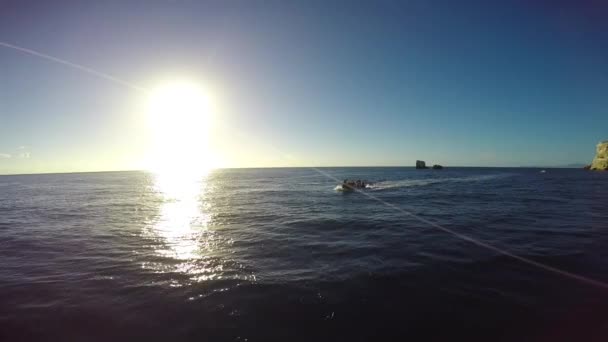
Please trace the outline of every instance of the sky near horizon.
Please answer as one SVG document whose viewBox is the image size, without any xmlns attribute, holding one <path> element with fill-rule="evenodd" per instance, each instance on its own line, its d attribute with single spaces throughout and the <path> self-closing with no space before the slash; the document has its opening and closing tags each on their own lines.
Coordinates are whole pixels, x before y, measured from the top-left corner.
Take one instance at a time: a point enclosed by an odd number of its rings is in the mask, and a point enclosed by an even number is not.
<svg viewBox="0 0 608 342">
<path fill-rule="evenodd" d="M 161 152 L 193 160 L 211 158 L 215 167 L 401 165 L 412 166 L 417 158 L 449 166 L 555 166 L 591 162 L 598 141 L 608 139 L 608 37 L 607 6 L 596 2 L 460 1 L 163 1 L 0 1 L 0 174 L 141 169 L 154 139 L 147 124 L 148 91 L 175 81 L 199 85 L 212 103 L 212 123 L 206 121 L 209 154 L 185 147 L 191 140 L 180 140 Z M 10 44 L 88 68 L 94 72 L 15 49 Z M 158 157 L 165 163 L 176 160 Z"/>
</svg>

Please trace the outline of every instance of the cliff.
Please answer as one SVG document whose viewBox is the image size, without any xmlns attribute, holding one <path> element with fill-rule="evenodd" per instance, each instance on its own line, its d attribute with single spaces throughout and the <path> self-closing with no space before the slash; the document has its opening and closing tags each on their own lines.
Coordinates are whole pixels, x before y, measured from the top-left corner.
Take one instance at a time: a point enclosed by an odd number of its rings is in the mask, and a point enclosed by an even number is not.
<svg viewBox="0 0 608 342">
<path fill-rule="evenodd" d="M 608 170 L 608 141 L 603 141 L 598 144 L 596 150 L 596 155 L 591 164 L 590 167 L 591 170 Z"/>
</svg>

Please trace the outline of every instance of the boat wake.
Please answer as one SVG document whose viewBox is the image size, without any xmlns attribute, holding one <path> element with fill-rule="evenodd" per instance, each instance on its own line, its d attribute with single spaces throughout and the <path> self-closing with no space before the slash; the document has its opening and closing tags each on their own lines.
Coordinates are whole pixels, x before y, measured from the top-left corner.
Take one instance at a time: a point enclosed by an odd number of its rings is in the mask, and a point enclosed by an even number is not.
<svg viewBox="0 0 608 342">
<path fill-rule="evenodd" d="M 354 189 L 355 188 L 346 187 L 341 184 L 338 184 L 334 189 L 335 191 L 344 192 L 352 192 L 356 190 L 369 189 L 373 189 L 373 184 L 366 184 L 365 187 Z"/>
<path fill-rule="evenodd" d="M 496 174 L 494 175 L 482 175 L 466 177 L 439 178 L 423 179 L 409 179 L 390 181 L 383 181 L 371 184 L 367 187 L 373 190 L 384 190 L 397 188 L 412 187 L 424 186 L 441 183 L 473 182 L 489 181 L 490 180 L 512 176 L 509 174 Z"/>
</svg>

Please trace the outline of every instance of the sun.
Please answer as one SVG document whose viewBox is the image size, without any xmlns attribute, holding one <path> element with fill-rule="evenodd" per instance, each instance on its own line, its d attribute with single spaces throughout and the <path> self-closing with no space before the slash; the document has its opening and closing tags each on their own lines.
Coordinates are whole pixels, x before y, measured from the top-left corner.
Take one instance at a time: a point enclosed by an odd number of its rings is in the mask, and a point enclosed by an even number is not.
<svg viewBox="0 0 608 342">
<path fill-rule="evenodd" d="M 153 171 L 161 173 L 198 173 L 209 170 L 213 165 L 212 156 L 209 149 L 209 135 L 211 131 L 213 110 L 207 93 L 203 87 L 193 82 L 180 81 L 163 83 L 149 92 L 146 105 L 146 118 L 151 140 L 146 160 L 147 168 Z"/>
</svg>

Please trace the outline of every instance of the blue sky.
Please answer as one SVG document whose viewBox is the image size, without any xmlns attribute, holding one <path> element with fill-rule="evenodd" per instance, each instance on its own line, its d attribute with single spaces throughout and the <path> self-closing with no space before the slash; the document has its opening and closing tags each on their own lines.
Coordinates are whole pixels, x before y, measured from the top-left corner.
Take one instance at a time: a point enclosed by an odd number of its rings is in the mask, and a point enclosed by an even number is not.
<svg viewBox="0 0 608 342">
<path fill-rule="evenodd" d="M 507 1 L 495 2 L 416 1 L 380 2 L 328 1 L 203 2 L 177 1 L 52 1 L 0 1 L 0 41 L 34 50 L 92 68 L 146 88 L 169 79 L 181 78 L 206 84 L 219 99 L 212 146 L 226 167 L 270 166 L 413 165 L 416 158 L 446 165 L 477 166 L 561 165 L 591 161 L 597 141 L 608 138 L 608 33 L 607 6 L 589 3 Z M 137 169 L 147 146 L 141 93 L 70 67 L 0 46 L 0 173 L 81 171 Z"/>
</svg>

